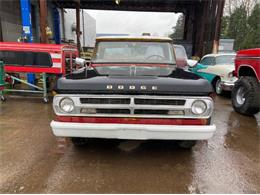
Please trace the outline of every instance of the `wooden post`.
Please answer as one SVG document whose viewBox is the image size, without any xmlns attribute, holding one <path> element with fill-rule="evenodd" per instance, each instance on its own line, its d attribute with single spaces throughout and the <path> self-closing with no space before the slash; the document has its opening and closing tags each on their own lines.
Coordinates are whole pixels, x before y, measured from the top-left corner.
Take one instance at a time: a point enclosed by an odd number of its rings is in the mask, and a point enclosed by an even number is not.
<svg viewBox="0 0 260 195">
<path fill-rule="evenodd" d="M 188 12 L 187 11 L 184 17 L 185 17 L 184 31 L 183 34 L 183 40 L 187 40 L 187 35 L 189 26 L 188 26 L 190 18 L 190 13 Z"/>
<path fill-rule="evenodd" d="M 40 32 L 41 38 L 40 36 L 41 43 L 47 43 L 46 26 L 47 28 L 47 7 L 46 0 L 41 0 L 39 1 L 40 3 Z"/>
<path fill-rule="evenodd" d="M 202 57 L 204 55 L 206 44 L 207 44 L 206 35 L 205 35 L 207 31 L 208 25 L 207 27 L 208 11 L 210 2 L 208 1 L 204 1 L 203 10 L 203 12 L 202 17 L 200 21 L 200 25 L 201 25 L 199 33 L 200 33 L 199 38 L 199 45 L 198 52 L 200 57 Z"/>
<path fill-rule="evenodd" d="M 76 5 L 76 29 L 77 43 L 78 52 L 82 51 L 81 50 L 80 37 L 80 5 L 78 2 Z"/>
<path fill-rule="evenodd" d="M 218 52 L 219 42 L 220 35 L 221 25 L 221 19 L 223 12 L 225 1 L 226 0 L 219 0 L 218 3 L 217 13 L 216 18 L 216 22 L 215 31 L 213 44 L 213 48 L 212 53 L 216 53 Z"/>
</svg>

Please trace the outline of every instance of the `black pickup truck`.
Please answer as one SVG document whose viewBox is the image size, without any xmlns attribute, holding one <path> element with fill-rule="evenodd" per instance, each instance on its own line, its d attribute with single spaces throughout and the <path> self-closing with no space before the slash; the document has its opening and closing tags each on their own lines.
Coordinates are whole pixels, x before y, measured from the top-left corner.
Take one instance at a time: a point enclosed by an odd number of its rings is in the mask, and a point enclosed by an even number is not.
<svg viewBox="0 0 260 195">
<path fill-rule="evenodd" d="M 199 140 L 207 139 L 211 137 L 216 129 L 215 125 L 211 124 L 211 117 L 214 106 L 212 97 L 213 90 L 211 86 L 207 81 L 192 73 L 184 70 L 177 67 L 175 52 L 171 39 L 146 36 L 141 37 L 103 37 L 97 38 L 94 54 L 90 64 L 85 68 L 79 70 L 58 80 L 56 88 L 56 94 L 53 101 L 53 107 L 56 117 L 51 123 L 52 131 L 56 136 L 72 138 L 72 142 L 76 145 L 82 145 L 86 143 L 87 138 L 108 138 L 146 140 L 148 139 L 171 140 L 178 140 L 177 143 L 184 148 L 191 148 Z"/>
</svg>

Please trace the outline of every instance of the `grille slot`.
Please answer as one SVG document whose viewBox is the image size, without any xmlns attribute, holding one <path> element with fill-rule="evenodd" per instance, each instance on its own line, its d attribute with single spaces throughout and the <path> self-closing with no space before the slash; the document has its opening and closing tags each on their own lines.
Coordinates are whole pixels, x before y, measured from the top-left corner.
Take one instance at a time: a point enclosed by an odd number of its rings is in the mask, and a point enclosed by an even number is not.
<svg viewBox="0 0 260 195">
<path fill-rule="evenodd" d="M 135 114 L 140 115 L 168 115 L 168 110 L 157 110 L 143 109 L 138 109 L 134 111 Z"/>
<path fill-rule="evenodd" d="M 140 105 L 185 105 L 186 100 L 177 100 L 161 99 L 139 99 L 137 98 L 133 101 L 135 101 L 135 104 Z"/>
<path fill-rule="evenodd" d="M 131 100 L 130 98 L 80 98 L 80 102 L 83 104 L 130 104 Z"/>
<path fill-rule="evenodd" d="M 130 114 L 130 110 L 128 109 L 96 109 L 96 113 L 99 114 Z"/>
</svg>

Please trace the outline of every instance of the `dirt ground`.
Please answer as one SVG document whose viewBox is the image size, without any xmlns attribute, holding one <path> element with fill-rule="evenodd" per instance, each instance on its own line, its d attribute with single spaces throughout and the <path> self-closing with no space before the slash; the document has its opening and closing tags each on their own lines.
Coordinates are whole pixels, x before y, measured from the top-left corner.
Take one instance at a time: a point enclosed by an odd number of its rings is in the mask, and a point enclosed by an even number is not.
<svg viewBox="0 0 260 195">
<path fill-rule="evenodd" d="M 49 124 L 53 117 L 52 104 L 43 104 L 41 100 L 36 98 L 7 97 L 7 102 L 0 104 L 0 193 L 7 193 L 260 193 L 260 135 L 260 113 L 254 117 L 243 116 L 234 112 L 228 97 L 217 97 L 213 121 L 218 127 L 214 137 L 207 141 L 200 141 L 191 151 L 178 148 L 174 141 L 160 141 L 92 140 L 86 148 L 76 148 L 68 141 L 61 139 L 56 139 L 52 133 Z"/>
</svg>

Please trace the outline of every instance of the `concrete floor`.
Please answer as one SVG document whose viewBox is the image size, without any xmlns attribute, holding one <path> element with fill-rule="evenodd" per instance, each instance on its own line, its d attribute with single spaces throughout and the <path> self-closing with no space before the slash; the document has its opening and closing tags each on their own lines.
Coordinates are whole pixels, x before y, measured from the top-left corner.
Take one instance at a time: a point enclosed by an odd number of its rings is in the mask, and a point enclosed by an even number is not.
<svg viewBox="0 0 260 195">
<path fill-rule="evenodd" d="M 53 137 L 49 124 L 53 117 L 51 104 L 43 104 L 41 99 L 35 99 L 12 97 L 7 97 L 8 101 L 0 104 L 0 193 L 7 193 L 139 193 L 260 193 L 260 144 L 259 140 L 260 124 L 260 114 L 254 117 L 247 117 L 235 113 L 232 108 L 228 97 L 217 97 L 213 121 L 217 126 L 217 131 L 213 138 L 207 141 L 201 141 L 190 151 L 179 149 L 173 141 L 122 141 L 118 142 L 114 140 L 93 140 L 86 148 L 77 149 L 69 142 Z"/>
</svg>

